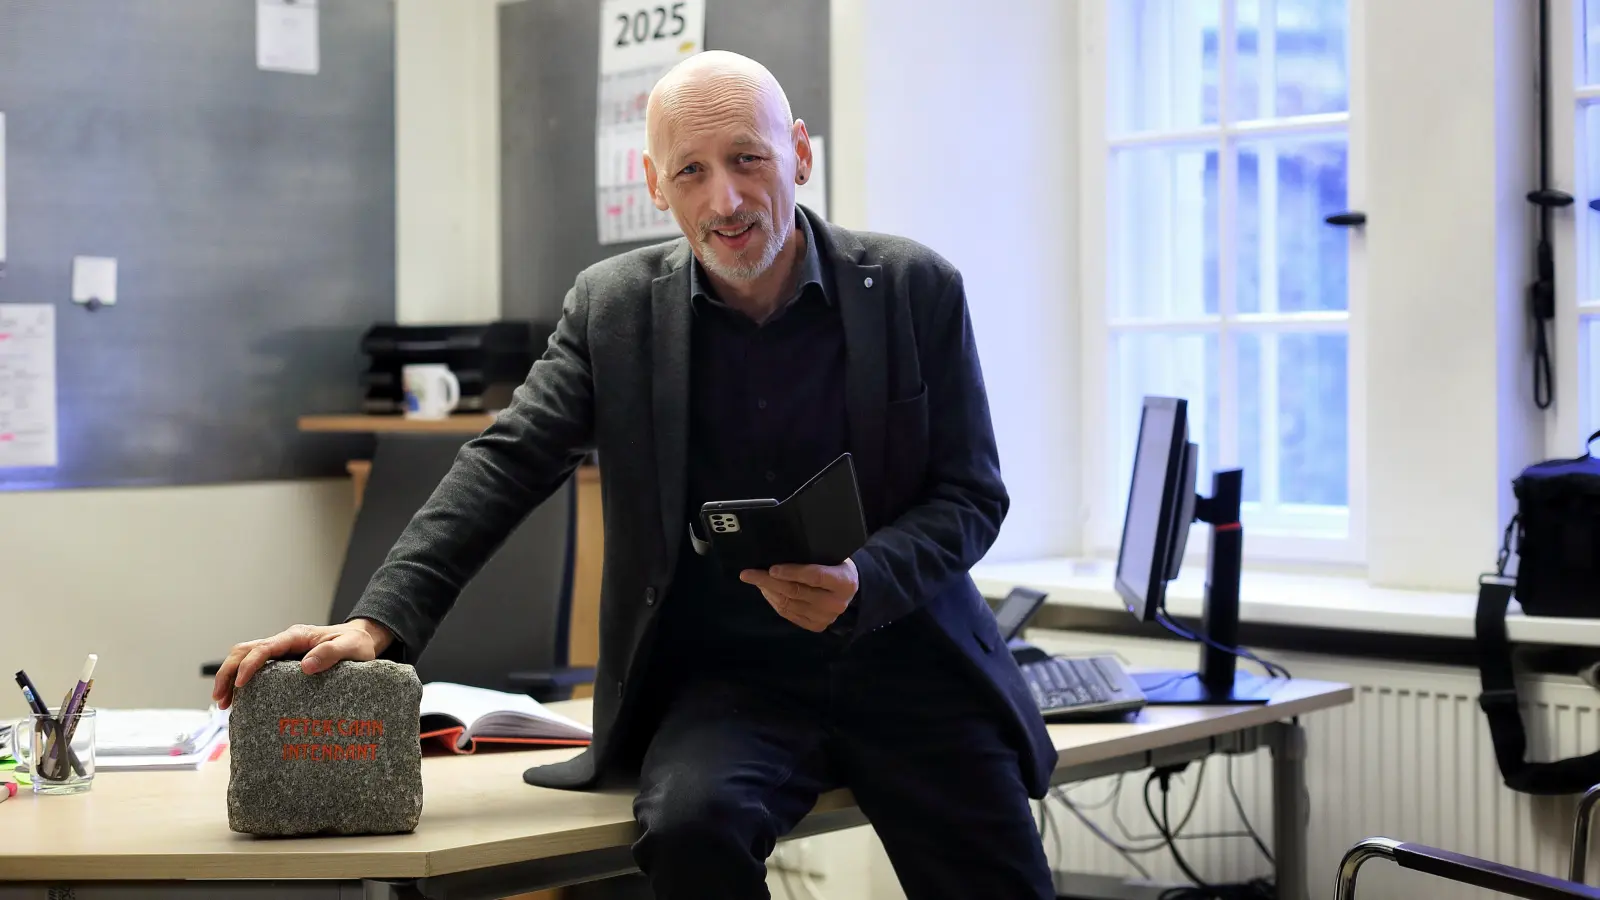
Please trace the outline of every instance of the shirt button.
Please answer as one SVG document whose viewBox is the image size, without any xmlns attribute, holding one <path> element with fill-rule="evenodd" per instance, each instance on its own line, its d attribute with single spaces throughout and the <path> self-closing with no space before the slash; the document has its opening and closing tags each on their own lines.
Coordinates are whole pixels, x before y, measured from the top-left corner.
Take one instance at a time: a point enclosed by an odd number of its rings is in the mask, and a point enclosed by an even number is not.
<svg viewBox="0 0 1600 900">
<path fill-rule="evenodd" d="M 757 403 L 758 409 L 765 409 L 767 406 L 767 401 L 764 399 L 759 399 Z"/>
<path fill-rule="evenodd" d="M 765 473 L 765 477 L 768 482 L 773 482 L 776 480 L 777 476 L 774 471 L 769 470 Z"/>
<path fill-rule="evenodd" d="M 656 601 L 656 589 L 653 587 L 647 587 L 645 591 L 645 602 L 647 606 L 653 606 Z"/>
<path fill-rule="evenodd" d="M 864 281 L 864 286 L 869 289 L 874 285 L 874 281 L 871 277 L 867 277 Z"/>
</svg>

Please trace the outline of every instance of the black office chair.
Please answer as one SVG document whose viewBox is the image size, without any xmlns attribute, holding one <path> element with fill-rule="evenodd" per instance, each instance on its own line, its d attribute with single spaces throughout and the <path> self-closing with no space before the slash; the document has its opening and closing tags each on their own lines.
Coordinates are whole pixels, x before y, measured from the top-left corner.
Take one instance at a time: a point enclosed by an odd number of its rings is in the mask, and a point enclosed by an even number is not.
<svg viewBox="0 0 1600 900">
<path fill-rule="evenodd" d="M 1390 859 L 1401 867 L 1464 884 L 1530 900 L 1565 900 L 1569 898 L 1600 900 L 1600 889 L 1583 884 L 1590 839 L 1590 824 L 1596 803 L 1600 801 L 1600 785 L 1590 789 L 1578 802 L 1572 844 L 1569 877 L 1564 879 L 1423 845 L 1379 837 L 1367 838 L 1350 848 L 1341 861 L 1336 882 L 1336 900 L 1354 900 L 1357 874 L 1366 861 L 1380 857 Z"/>
<path fill-rule="evenodd" d="M 593 681 L 594 669 L 568 667 L 568 644 L 575 553 L 576 489 L 571 479 L 528 516 L 466 587 L 415 666 L 422 682 L 445 681 L 504 691 L 526 693 L 543 703 L 568 698 L 575 686 Z M 460 438 L 441 435 L 384 435 L 377 443 L 362 504 L 356 518 L 328 621 L 343 622 L 408 522 L 450 468 L 462 443 Z M 213 677 L 220 662 L 202 666 L 202 673 Z"/>
</svg>

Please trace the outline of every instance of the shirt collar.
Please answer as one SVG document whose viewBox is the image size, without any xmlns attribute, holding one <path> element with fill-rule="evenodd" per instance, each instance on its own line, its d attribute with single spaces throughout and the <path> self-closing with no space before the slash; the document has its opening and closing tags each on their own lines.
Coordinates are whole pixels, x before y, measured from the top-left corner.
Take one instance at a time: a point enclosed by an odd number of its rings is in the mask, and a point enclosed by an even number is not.
<svg viewBox="0 0 1600 900">
<path fill-rule="evenodd" d="M 797 207 L 795 229 L 804 238 L 805 250 L 799 266 L 799 276 L 794 292 L 785 304 L 791 303 L 803 295 L 810 286 L 815 285 L 819 294 L 829 307 L 835 304 L 824 273 L 820 253 L 810 221 Z M 689 270 L 689 290 L 691 299 L 722 305 L 712 291 L 712 286 L 698 258 L 692 255 Z"/>
</svg>

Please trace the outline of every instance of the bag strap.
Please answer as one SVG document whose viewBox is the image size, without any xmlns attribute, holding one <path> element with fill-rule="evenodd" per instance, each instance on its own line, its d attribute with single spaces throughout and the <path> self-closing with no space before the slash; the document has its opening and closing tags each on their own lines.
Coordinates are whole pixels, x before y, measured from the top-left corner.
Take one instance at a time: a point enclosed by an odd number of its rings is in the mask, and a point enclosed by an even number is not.
<svg viewBox="0 0 1600 900">
<path fill-rule="evenodd" d="M 1482 688 L 1478 701 L 1487 718 L 1498 765 L 1506 785 L 1516 791 L 1539 795 L 1581 794 L 1600 781 L 1600 752 L 1551 762 L 1536 763 L 1525 760 L 1527 741 L 1517 693 L 1511 648 L 1505 618 L 1515 587 L 1515 580 L 1499 574 L 1481 576 L 1475 623 L 1476 640 Z"/>
</svg>

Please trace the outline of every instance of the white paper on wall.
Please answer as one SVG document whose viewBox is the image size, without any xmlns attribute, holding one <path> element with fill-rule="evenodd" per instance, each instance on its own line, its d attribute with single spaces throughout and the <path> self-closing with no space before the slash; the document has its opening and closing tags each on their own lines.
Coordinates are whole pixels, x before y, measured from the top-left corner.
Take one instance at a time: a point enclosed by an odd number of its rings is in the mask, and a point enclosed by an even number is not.
<svg viewBox="0 0 1600 900">
<path fill-rule="evenodd" d="M 319 17 L 318 0 L 257 0 L 257 67 L 262 70 L 316 75 L 320 66 Z"/>
<path fill-rule="evenodd" d="M 0 303 L 0 469 L 58 466 L 57 415 L 54 306 L 49 304 Z"/>
</svg>

